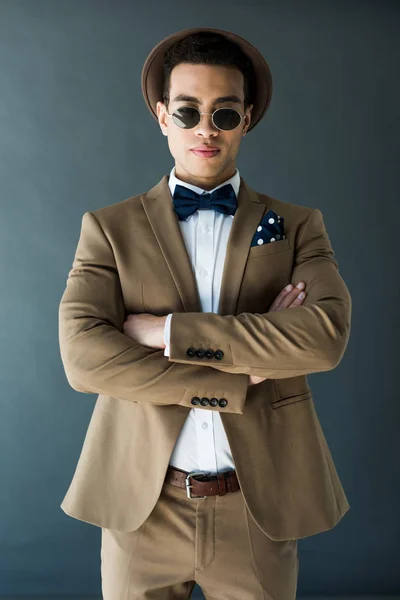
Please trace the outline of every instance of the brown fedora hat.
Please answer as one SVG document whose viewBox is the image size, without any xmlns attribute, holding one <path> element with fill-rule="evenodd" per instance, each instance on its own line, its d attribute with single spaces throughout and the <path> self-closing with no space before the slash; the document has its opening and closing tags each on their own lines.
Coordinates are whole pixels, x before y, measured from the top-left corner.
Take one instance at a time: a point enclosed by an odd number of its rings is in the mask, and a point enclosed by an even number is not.
<svg viewBox="0 0 400 600">
<path fill-rule="evenodd" d="M 261 54 L 253 45 L 243 38 L 231 32 L 218 29 L 204 28 L 192 28 L 179 31 L 163 39 L 152 49 L 143 66 L 141 77 L 141 86 L 144 99 L 152 115 L 158 121 L 156 106 L 158 101 L 163 101 L 162 94 L 164 76 L 163 69 L 164 55 L 174 43 L 183 38 L 194 33 L 207 31 L 221 34 L 238 45 L 251 60 L 254 68 L 256 83 L 255 98 L 253 104 L 251 123 L 247 131 L 248 132 L 261 120 L 270 103 L 272 92 L 272 78 L 269 66 Z"/>
</svg>

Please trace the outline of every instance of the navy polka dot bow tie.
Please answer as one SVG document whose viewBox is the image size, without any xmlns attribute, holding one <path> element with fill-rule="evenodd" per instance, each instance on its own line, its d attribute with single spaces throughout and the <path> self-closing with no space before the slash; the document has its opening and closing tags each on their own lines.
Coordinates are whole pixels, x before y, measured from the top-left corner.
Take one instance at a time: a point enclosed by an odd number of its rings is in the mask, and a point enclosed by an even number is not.
<svg viewBox="0 0 400 600">
<path fill-rule="evenodd" d="M 173 196 L 173 202 L 174 208 L 179 220 L 183 220 L 200 209 L 211 209 L 226 214 L 234 215 L 237 209 L 237 200 L 235 192 L 231 184 L 227 184 L 210 193 L 210 192 L 199 194 L 185 186 L 176 185 Z"/>
</svg>

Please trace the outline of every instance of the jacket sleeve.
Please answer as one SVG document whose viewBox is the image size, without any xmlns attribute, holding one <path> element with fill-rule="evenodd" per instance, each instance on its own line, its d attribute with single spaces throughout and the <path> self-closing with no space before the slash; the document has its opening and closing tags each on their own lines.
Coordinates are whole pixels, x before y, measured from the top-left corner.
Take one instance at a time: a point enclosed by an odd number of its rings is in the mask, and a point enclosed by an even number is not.
<svg viewBox="0 0 400 600">
<path fill-rule="evenodd" d="M 237 315 L 219 315 L 212 313 L 173 313 L 171 321 L 169 361 L 190 364 L 207 364 L 226 373 L 240 373 L 278 379 L 331 370 L 337 366 L 343 355 L 349 339 L 351 316 L 351 299 L 349 291 L 339 272 L 338 265 L 324 224 L 322 212 L 316 208 L 310 210 L 308 217 L 299 229 L 296 237 L 294 265 L 291 282 L 294 286 L 300 281 L 304 281 L 307 294 L 301 306 L 260 314 L 243 312 Z M 209 348 L 215 352 L 211 358 L 199 357 L 194 352 L 187 353 L 188 349 Z M 209 346 L 211 339 L 216 341 L 214 347 Z"/>
<path fill-rule="evenodd" d="M 126 315 L 121 286 L 112 248 L 97 219 L 91 212 L 85 212 L 82 218 L 81 232 L 74 259 L 59 306 L 59 340 L 61 357 L 67 379 L 72 388 L 80 392 L 101 394 L 135 402 L 162 405 L 177 404 L 192 408 L 191 397 L 226 398 L 226 407 L 197 404 L 197 408 L 243 414 L 249 378 L 246 374 L 221 373 L 205 365 L 171 364 L 161 350 L 143 346 L 122 332 Z"/>
</svg>

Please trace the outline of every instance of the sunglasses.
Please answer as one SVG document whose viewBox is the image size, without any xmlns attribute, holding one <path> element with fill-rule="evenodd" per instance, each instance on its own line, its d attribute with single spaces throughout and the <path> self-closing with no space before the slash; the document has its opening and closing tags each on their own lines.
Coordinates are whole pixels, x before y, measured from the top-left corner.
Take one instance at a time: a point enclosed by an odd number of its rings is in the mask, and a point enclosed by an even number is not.
<svg viewBox="0 0 400 600">
<path fill-rule="evenodd" d="M 236 110 L 232 108 L 221 108 L 217 109 L 212 113 L 208 113 L 200 112 L 197 108 L 185 106 L 177 109 L 171 114 L 167 113 L 178 127 L 185 129 L 190 129 L 195 127 L 200 121 L 203 114 L 212 115 L 212 121 L 215 127 L 224 131 L 228 131 L 236 129 L 241 123 L 244 117 Z"/>
</svg>

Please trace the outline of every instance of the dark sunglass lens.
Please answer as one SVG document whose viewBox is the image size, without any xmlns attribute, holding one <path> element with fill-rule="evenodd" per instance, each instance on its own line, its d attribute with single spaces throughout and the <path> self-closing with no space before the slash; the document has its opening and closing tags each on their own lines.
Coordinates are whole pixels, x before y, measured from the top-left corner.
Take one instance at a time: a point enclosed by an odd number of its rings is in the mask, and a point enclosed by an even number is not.
<svg viewBox="0 0 400 600">
<path fill-rule="evenodd" d="M 199 120 L 199 112 L 195 108 L 189 107 L 182 107 L 175 110 L 172 117 L 174 122 L 181 128 L 193 128 L 198 124 Z"/>
<path fill-rule="evenodd" d="M 236 110 L 227 108 L 221 108 L 216 111 L 214 115 L 214 122 L 217 127 L 223 130 L 231 130 L 236 128 L 239 124 L 241 120 L 241 116 Z"/>
</svg>

